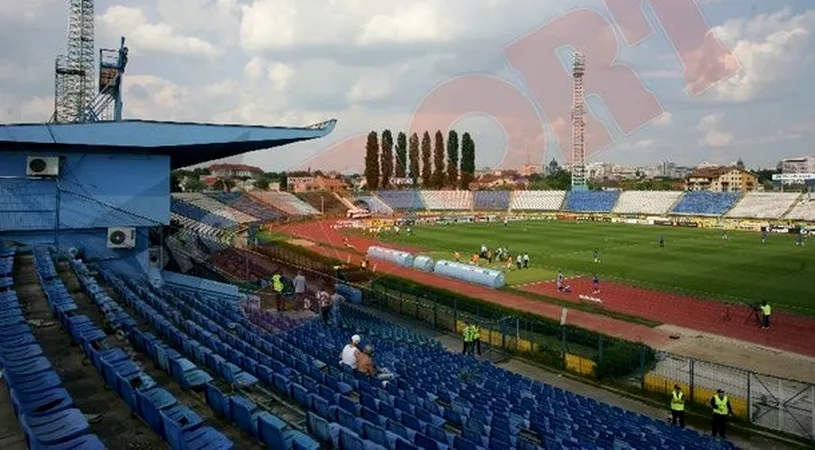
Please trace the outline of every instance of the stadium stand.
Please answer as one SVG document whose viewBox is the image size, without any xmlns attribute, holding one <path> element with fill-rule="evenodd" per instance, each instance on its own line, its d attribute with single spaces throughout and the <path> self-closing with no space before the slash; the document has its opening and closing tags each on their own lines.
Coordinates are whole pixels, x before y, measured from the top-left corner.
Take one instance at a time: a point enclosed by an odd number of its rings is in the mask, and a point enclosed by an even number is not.
<svg viewBox="0 0 815 450">
<path fill-rule="evenodd" d="M 778 219 L 793 207 L 800 195 L 799 193 L 776 193 L 748 192 L 726 215 L 727 217 L 742 218 L 771 219 Z"/>
<path fill-rule="evenodd" d="M 91 434 L 90 426 L 81 411 L 75 407 L 74 400 L 65 389 L 59 376 L 44 354 L 23 314 L 23 310 L 15 290 L 9 289 L 12 285 L 12 272 L 16 249 L 0 247 L 0 290 L 0 301 L 0 365 L 13 407 L 14 412 L 23 430 L 24 439 L 29 448 L 42 448 L 56 446 L 63 448 L 104 449 L 105 447 L 96 435 Z"/>
<path fill-rule="evenodd" d="M 505 211 L 510 207 L 512 192 L 510 191 L 475 191 L 473 194 L 473 209 L 477 211 L 498 210 Z"/>
<path fill-rule="evenodd" d="M 230 207 L 202 193 L 174 193 L 172 196 L 191 205 L 198 207 L 213 214 L 218 215 L 239 224 L 245 224 L 257 222 L 258 218 L 252 216 Z"/>
<path fill-rule="evenodd" d="M 512 200 L 510 204 L 510 210 L 517 211 L 555 211 L 560 210 L 563 205 L 566 195 L 566 191 L 517 191 L 513 193 Z"/>
<path fill-rule="evenodd" d="M 330 192 L 308 192 L 296 194 L 299 198 L 307 203 L 317 210 L 329 215 L 345 215 L 348 209 L 337 197 Z"/>
<path fill-rule="evenodd" d="M 372 214 L 380 214 L 389 215 L 394 213 L 394 209 L 386 203 L 377 197 L 373 195 L 367 196 L 357 196 L 356 201 L 364 203 L 368 209 Z"/>
<path fill-rule="evenodd" d="M 611 212 L 615 205 L 620 195 L 620 191 L 592 191 L 580 192 L 570 191 L 567 195 L 564 210 L 574 212 Z"/>
<path fill-rule="evenodd" d="M 263 204 L 240 192 L 220 192 L 207 194 L 215 200 L 225 204 L 234 209 L 263 221 L 274 221 L 284 218 L 286 215 Z"/>
<path fill-rule="evenodd" d="M 724 214 L 734 206 L 741 196 L 741 193 L 733 192 L 690 191 L 685 193 L 670 212 L 673 214 L 704 215 L 719 216 Z"/>
<path fill-rule="evenodd" d="M 682 191 L 623 191 L 612 212 L 620 214 L 662 214 L 667 213 L 670 209 L 679 199 L 682 195 Z"/>
<path fill-rule="evenodd" d="M 283 341 L 291 343 L 297 350 L 319 360 L 336 359 L 336 349 L 342 348 L 351 333 L 363 333 L 362 345 L 373 344 L 379 365 L 395 373 L 397 377 L 383 388 L 378 382 L 371 383 L 347 369 L 342 370 L 343 379 L 355 382 L 359 403 L 344 394 L 336 398 L 336 403 L 312 399 L 307 422 L 310 432 L 326 444 L 348 448 L 454 448 L 458 449 L 621 448 L 689 448 L 726 449 L 733 448 L 731 444 L 611 406 L 523 377 L 474 358 L 445 351 L 435 342 L 343 304 L 339 314 L 343 330 L 323 326 L 321 322 L 314 321 L 279 335 Z M 301 386 L 308 392 L 313 384 L 308 380 Z M 292 383 L 292 392 L 301 389 Z M 467 374 L 466 381 L 462 381 L 462 374 Z"/>
<path fill-rule="evenodd" d="M 292 194 L 286 192 L 270 191 L 252 191 L 249 195 L 258 200 L 276 209 L 284 212 L 292 216 L 308 216 L 321 214 L 320 212 L 306 202 L 304 202 Z"/>
<path fill-rule="evenodd" d="M 172 214 L 185 217 L 217 229 L 225 230 L 232 229 L 238 226 L 237 222 L 209 212 L 197 206 L 192 205 L 172 196 L 170 205 Z"/>
<path fill-rule="evenodd" d="M 812 199 L 808 194 L 804 194 L 800 199 L 784 217 L 785 219 L 794 220 L 801 220 L 815 222 L 815 199 Z"/>
<path fill-rule="evenodd" d="M 381 191 L 377 191 L 376 195 L 393 210 L 424 210 L 425 207 L 421 193 L 415 190 L 385 190 Z"/>
<path fill-rule="evenodd" d="M 173 213 L 171 213 L 171 220 L 176 221 L 181 224 L 182 227 L 194 233 L 210 237 L 219 240 L 223 238 L 226 233 L 222 230 L 201 222 Z"/>
<path fill-rule="evenodd" d="M 427 210 L 450 210 L 472 210 L 473 206 L 473 194 L 469 191 L 420 191 L 421 198 Z"/>
<path fill-rule="evenodd" d="M 128 306 L 146 319 L 161 336 L 181 355 L 193 364 L 199 364 L 221 383 L 206 382 L 203 386 L 207 403 L 221 415 L 230 419 L 242 430 L 265 444 L 266 448 L 318 450 L 320 444 L 272 411 L 273 402 L 260 400 L 274 398 L 271 389 L 286 397 L 293 396 L 298 400 L 292 386 L 306 374 L 316 375 L 324 373 L 317 367 L 326 367 L 312 358 L 294 351 L 288 344 L 265 333 L 256 330 L 242 313 L 237 299 L 184 292 L 171 288 L 159 288 L 103 271 L 103 276 Z M 326 383 L 321 395 L 337 396 L 347 385 L 327 375 L 316 379 Z M 229 392 L 228 386 L 235 386 L 235 392 Z"/>
</svg>

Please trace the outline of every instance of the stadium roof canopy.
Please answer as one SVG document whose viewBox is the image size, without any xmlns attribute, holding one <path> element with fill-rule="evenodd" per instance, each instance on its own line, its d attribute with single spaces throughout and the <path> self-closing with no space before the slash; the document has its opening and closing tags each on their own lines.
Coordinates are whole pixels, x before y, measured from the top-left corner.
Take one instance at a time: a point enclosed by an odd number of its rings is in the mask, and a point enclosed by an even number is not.
<svg viewBox="0 0 815 450">
<path fill-rule="evenodd" d="M 331 133 L 336 125 L 336 119 L 300 128 L 146 121 L 142 120 L 124 120 L 126 121 L 65 124 L 16 124 L 0 125 L 0 151 L 32 151 L 71 153 L 108 153 L 166 155 L 171 156 L 171 167 L 175 169 L 255 151 L 323 137 Z"/>
</svg>

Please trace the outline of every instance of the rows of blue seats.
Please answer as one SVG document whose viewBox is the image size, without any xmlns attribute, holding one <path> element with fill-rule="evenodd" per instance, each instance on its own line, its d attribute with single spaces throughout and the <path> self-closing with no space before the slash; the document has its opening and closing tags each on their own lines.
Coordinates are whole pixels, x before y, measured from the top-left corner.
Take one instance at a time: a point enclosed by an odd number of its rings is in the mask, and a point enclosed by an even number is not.
<svg viewBox="0 0 815 450">
<path fill-rule="evenodd" d="M 587 191 L 583 192 L 577 191 L 570 191 L 567 195 L 564 209 L 567 211 L 578 212 L 611 212 L 615 205 L 620 195 L 620 191 Z"/>
<path fill-rule="evenodd" d="M 237 227 L 238 223 L 218 215 L 209 212 L 198 207 L 172 197 L 171 198 L 171 212 L 219 229 L 229 229 Z"/>
<path fill-rule="evenodd" d="M 340 304 L 339 325 L 342 328 L 347 330 L 352 334 L 359 334 L 404 344 L 411 346 L 431 346 L 439 349 L 443 348 L 442 344 L 438 341 L 434 339 L 400 326 L 388 322 L 374 315 L 343 302 Z"/>
<path fill-rule="evenodd" d="M 210 427 L 205 427 L 200 421 L 187 423 L 197 416 L 188 408 L 180 404 L 171 393 L 163 389 L 121 350 L 108 348 L 106 341 L 106 333 L 97 327 L 89 317 L 68 312 L 59 317 L 75 342 L 79 344 L 94 366 L 104 378 L 106 384 L 115 390 L 135 413 L 140 417 L 175 450 L 212 449 L 230 449 L 232 443 L 219 432 Z M 45 279 L 43 274 L 55 274 L 55 267 L 47 250 L 35 251 L 35 261 L 50 305 L 57 306 L 56 311 L 62 311 L 61 304 L 72 304 L 75 312 L 76 307 L 62 282 L 57 279 Z M 100 307 L 106 312 L 107 320 L 111 326 L 126 330 L 134 328 L 135 322 L 107 298 L 97 297 Z"/>
<path fill-rule="evenodd" d="M 230 322 L 223 320 L 212 320 L 184 303 L 175 303 L 178 309 L 171 306 L 162 292 L 168 289 L 154 290 L 131 280 L 123 280 L 110 273 L 103 273 L 107 280 L 128 304 L 141 313 L 171 342 L 201 364 L 205 365 L 222 379 L 230 383 L 240 392 L 263 394 L 256 386 L 259 382 L 269 386 L 280 387 L 281 379 L 272 380 L 273 376 L 281 376 L 290 369 L 262 354 L 217 324 Z M 291 428 L 276 416 L 264 410 L 244 396 L 235 394 L 227 395 L 210 382 L 204 385 L 207 402 L 219 414 L 232 420 L 242 429 L 266 444 L 268 449 L 315 449 L 320 446 L 305 434 Z M 179 330 L 173 323 L 183 327 L 184 331 Z"/>
<path fill-rule="evenodd" d="M 679 214 L 708 215 L 721 215 L 732 209 L 741 197 L 741 193 L 727 192 L 690 191 L 685 193 L 670 213 Z"/>
<path fill-rule="evenodd" d="M 228 449 L 233 447 L 232 442 L 216 429 L 206 425 L 199 415 L 175 399 L 172 394 L 161 388 L 148 374 L 140 373 L 134 397 L 129 395 L 123 396 L 131 408 L 139 413 L 156 433 L 168 442 L 173 449 Z M 158 366 L 176 378 L 184 389 L 200 387 L 213 379 L 158 339 L 150 339 L 149 334 L 138 329 L 135 322 L 123 308 L 115 302 L 90 274 L 83 262 L 74 259 L 71 264 L 84 291 L 105 315 L 107 324 L 118 332 L 122 332 L 129 337 L 135 348 L 148 354 Z M 110 349 L 99 352 L 97 368 L 103 373 L 108 384 L 114 387 L 115 377 L 126 377 L 141 371 L 121 349 Z"/>
<path fill-rule="evenodd" d="M 483 211 L 490 210 L 498 210 L 507 211 L 510 205 L 512 192 L 510 191 L 475 191 L 473 194 L 473 205 L 475 210 Z"/>
<path fill-rule="evenodd" d="M 324 431 L 330 428 L 336 431 L 329 440 L 325 440 L 327 435 L 310 427 L 312 434 L 327 443 L 344 448 L 360 448 L 377 449 L 382 447 L 371 440 L 372 432 L 364 435 L 362 427 L 366 421 L 359 416 L 363 411 L 348 395 L 360 389 L 373 389 L 368 379 L 360 374 L 352 371 L 342 371 L 334 364 L 329 366 L 317 360 L 312 360 L 309 365 L 302 360 L 304 353 L 296 347 L 296 342 L 288 343 L 260 332 L 255 333 L 247 331 L 245 320 L 233 305 L 187 296 L 178 305 L 196 305 L 198 310 L 205 311 L 208 317 L 218 323 L 228 323 L 242 339 L 252 342 L 253 336 L 261 338 L 253 342 L 262 350 L 258 353 L 262 359 L 264 353 L 273 356 L 272 364 L 281 359 L 288 364 L 293 362 L 292 370 L 282 373 L 273 373 L 273 382 L 278 392 L 285 394 L 309 411 L 308 423 L 313 425 L 317 422 L 329 428 L 319 428 Z M 393 444 L 405 449 L 416 448 L 405 439 L 394 437 Z M 330 347 L 325 350 L 331 355 L 330 360 L 336 361 L 338 350 Z M 385 430 L 381 428 L 374 428 L 373 422 L 367 421 L 369 430 L 378 430 L 385 434 Z M 235 345 L 244 344 L 241 340 L 235 338 Z M 249 352 L 255 351 L 251 348 L 243 348 Z M 325 422 L 326 418 L 330 418 L 332 423 Z"/>
<path fill-rule="evenodd" d="M 212 198 L 250 216 L 255 217 L 263 221 L 270 221 L 284 218 L 285 215 L 270 208 L 258 202 L 239 192 L 218 192 L 207 194 Z"/>
<path fill-rule="evenodd" d="M 79 448 L 93 450 L 106 448 L 102 442 L 91 432 L 89 424 L 80 410 L 76 409 L 73 399 L 63 387 L 62 382 L 39 346 L 31 329 L 24 318 L 15 290 L 0 290 L 0 371 L 5 379 L 14 412 L 20 422 L 28 447 L 32 449 L 72 449 Z M 11 273 L 15 252 L 13 248 L 0 248 L 0 269 L 7 274 Z"/>
<path fill-rule="evenodd" d="M 386 345 L 380 350 L 388 354 L 385 364 L 393 364 L 393 371 L 399 375 L 394 384 L 388 386 L 389 399 L 371 395 L 375 401 L 362 399 L 362 415 L 373 420 L 378 414 L 380 422 L 395 429 L 400 428 L 388 421 L 399 422 L 415 432 L 414 443 L 426 448 L 434 448 L 424 438 L 435 440 L 437 449 L 451 445 L 456 448 L 536 448 L 532 435 L 547 449 L 617 448 L 658 449 L 665 448 L 688 449 L 733 448 L 728 442 L 715 440 L 692 431 L 677 428 L 656 420 L 601 403 L 585 397 L 528 379 L 467 356 L 449 353 L 431 347 L 415 348 Z M 307 327 L 287 333 L 286 338 L 308 353 L 325 357 L 322 347 L 341 347 L 348 339 L 348 333 L 326 328 L 316 321 Z M 444 430 L 443 425 L 451 425 L 461 430 L 461 435 Z"/>
<path fill-rule="evenodd" d="M 425 204 L 419 191 L 409 190 L 395 190 L 391 191 L 387 190 L 377 191 L 378 197 L 394 210 L 421 210 L 425 209 Z"/>
</svg>

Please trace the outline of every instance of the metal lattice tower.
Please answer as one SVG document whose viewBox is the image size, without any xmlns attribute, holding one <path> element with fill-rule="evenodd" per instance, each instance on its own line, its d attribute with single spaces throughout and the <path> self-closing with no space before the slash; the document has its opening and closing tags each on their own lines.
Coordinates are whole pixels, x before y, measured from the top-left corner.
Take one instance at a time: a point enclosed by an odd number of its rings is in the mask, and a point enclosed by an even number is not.
<svg viewBox="0 0 815 450">
<path fill-rule="evenodd" d="M 52 121 L 60 123 L 83 122 L 86 108 L 96 95 L 94 60 L 94 0 L 69 0 L 69 21 L 66 54 L 57 57 L 55 68 L 55 108 Z"/>
<path fill-rule="evenodd" d="M 587 190 L 585 171 L 585 140 L 586 112 L 584 86 L 583 80 L 585 72 L 585 55 L 579 52 L 575 52 L 573 56 L 573 99 L 572 122 L 572 191 L 583 191 Z"/>
</svg>

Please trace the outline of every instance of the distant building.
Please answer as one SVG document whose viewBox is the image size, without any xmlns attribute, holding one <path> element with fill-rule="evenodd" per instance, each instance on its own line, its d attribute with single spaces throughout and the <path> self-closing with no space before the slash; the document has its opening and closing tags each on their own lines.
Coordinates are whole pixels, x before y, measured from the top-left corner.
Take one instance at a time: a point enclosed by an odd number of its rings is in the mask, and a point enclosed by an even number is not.
<svg viewBox="0 0 815 450">
<path fill-rule="evenodd" d="M 338 192 L 346 189 L 345 183 L 340 179 L 318 176 L 316 177 L 288 177 L 287 182 L 288 190 L 297 193 L 316 191 L 325 191 Z"/>
<path fill-rule="evenodd" d="M 240 164 L 215 164 L 208 167 L 210 173 L 209 177 L 220 178 L 247 178 L 254 177 L 264 174 L 263 170 L 258 167 Z"/>
<path fill-rule="evenodd" d="M 778 166 L 783 174 L 803 173 L 815 173 L 815 156 L 803 156 L 805 157 L 788 158 L 782 159 Z"/>
<path fill-rule="evenodd" d="M 543 166 L 538 164 L 523 164 L 519 170 L 519 174 L 524 177 L 528 177 L 534 175 L 543 173 Z"/>
<path fill-rule="evenodd" d="M 749 192 L 758 190 L 762 187 L 758 181 L 758 176 L 746 170 L 732 167 L 710 167 L 698 169 L 694 172 L 686 177 L 685 182 L 685 190 L 692 191 L 735 192 Z"/>
</svg>

